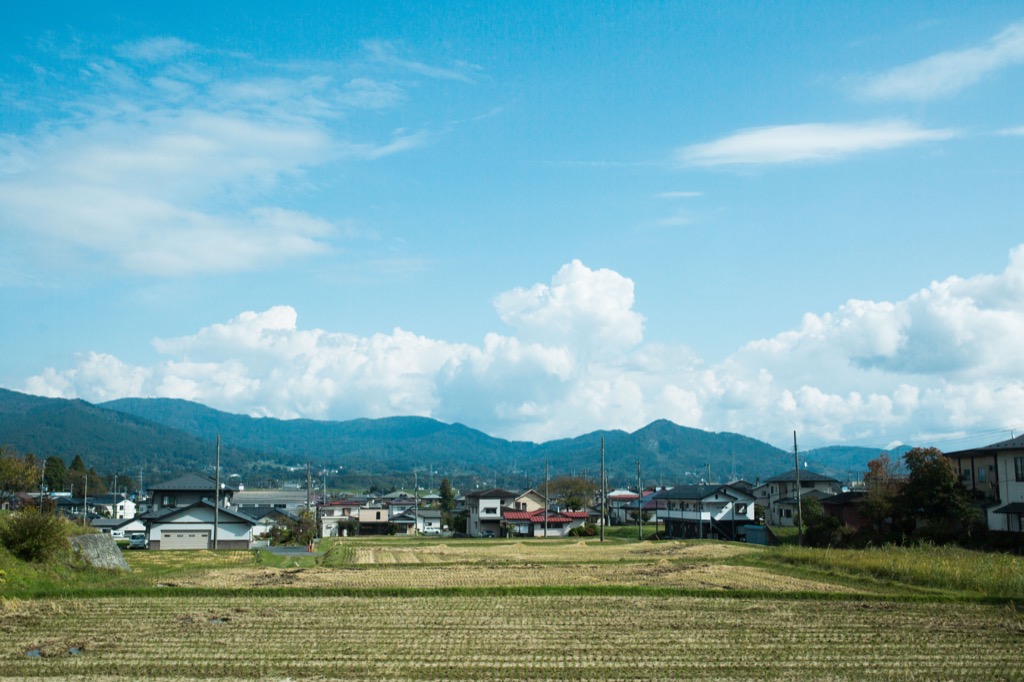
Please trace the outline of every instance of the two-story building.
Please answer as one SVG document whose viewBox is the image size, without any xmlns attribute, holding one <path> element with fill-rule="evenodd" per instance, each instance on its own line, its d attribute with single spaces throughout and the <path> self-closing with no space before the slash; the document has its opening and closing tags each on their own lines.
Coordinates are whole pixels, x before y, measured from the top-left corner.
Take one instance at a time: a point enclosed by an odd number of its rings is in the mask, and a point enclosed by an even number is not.
<svg viewBox="0 0 1024 682">
<path fill-rule="evenodd" d="M 1024 434 L 1010 439 L 979 448 L 954 452 L 945 455 L 953 461 L 965 487 L 975 492 L 985 506 L 986 518 L 989 530 L 1024 533 Z"/>
<path fill-rule="evenodd" d="M 727 485 L 715 485 L 702 484 L 678 486 L 655 493 L 653 498 L 657 505 L 656 512 L 658 522 L 665 525 L 665 536 L 673 538 L 714 538 L 736 540 L 742 537 L 744 526 L 754 521 L 755 496 L 744 489 Z"/>
<path fill-rule="evenodd" d="M 765 521 L 768 525 L 789 526 L 796 526 L 798 500 L 805 497 L 821 499 L 843 492 L 839 481 L 833 478 L 808 469 L 793 470 L 768 478 L 765 483 L 754 489 L 753 493 L 757 503 L 764 507 Z M 799 488 L 796 482 L 799 478 Z"/>
<path fill-rule="evenodd" d="M 464 497 L 468 515 L 467 522 L 467 534 L 473 537 L 491 536 L 498 537 L 502 532 L 503 510 L 530 512 L 541 510 L 546 507 L 544 497 L 536 491 L 531 489 L 521 492 L 515 492 L 497 488 L 469 493 Z"/>
</svg>

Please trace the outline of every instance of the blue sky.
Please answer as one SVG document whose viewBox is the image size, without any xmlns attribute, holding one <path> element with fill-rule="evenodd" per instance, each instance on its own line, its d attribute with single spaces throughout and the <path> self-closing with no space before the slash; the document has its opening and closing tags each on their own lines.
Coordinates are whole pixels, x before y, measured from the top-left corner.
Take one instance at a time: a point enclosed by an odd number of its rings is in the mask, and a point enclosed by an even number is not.
<svg viewBox="0 0 1024 682">
<path fill-rule="evenodd" d="M 0 286 L 4 315 L 0 386 L 33 393 L 99 401 L 126 396 L 175 396 L 244 414 L 330 419 L 418 413 L 512 438 L 544 440 L 605 428 L 636 429 L 660 417 L 707 430 L 740 432 L 786 447 L 796 429 L 803 445 L 930 443 L 950 449 L 999 439 L 1024 426 L 1024 201 L 1024 12 L 1017 3 L 747 3 L 216 3 L 179 3 L 165 7 L 85 2 L 0 9 Z"/>
</svg>

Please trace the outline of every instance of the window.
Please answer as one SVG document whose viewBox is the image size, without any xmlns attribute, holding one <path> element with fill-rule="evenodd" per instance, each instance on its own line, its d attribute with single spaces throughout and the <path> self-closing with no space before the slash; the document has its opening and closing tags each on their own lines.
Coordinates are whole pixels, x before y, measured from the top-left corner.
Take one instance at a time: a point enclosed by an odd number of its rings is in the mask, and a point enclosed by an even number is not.
<svg viewBox="0 0 1024 682">
<path fill-rule="evenodd" d="M 483 508 L 483 513 L 492 515 L 497 513 L 497 509 L 498 508 L 494 507 Z"/>
<path fill-rule="evenodd" d="M 977 479 L 979 483 L 984 483 L 986 480 L 986 470 L 984 466 L 978 468 Z"/>
<path fill-rule="evenodd" d="M 747 504 L 740 503 L 735 505 L 735 513 L 742 515 L 746 514 L 747 510 Z"/>
<path fill-rule="evenodd" d="M 782 512 L 782 517 L 785 518 L 792 518 L 792 510 L 787 508 L 781 510 Z"/>
<path fill-rule="evenodd" d="M 381 518 L 381 512 L 377 511 L 379 512 L 376 512 L 376 520 L 380 520 Z"/>
<path fill-rule="evenodd" d="M 1020 482 L 1024 482 L 1024 456 L 1014 458 L 1015 477 L 1016 481 Z"/>
<path fill-rule="evenodd" d="M 961 477 L 964 484 L 969 485 L 972 479 L 972 473 L 971 469 L 965 469 L 962 473 Z"/>
<path fill-rule="evenodd" d="M 172 495 L 164 495 L 161 499 L 161 507 L 172 508 L 176 506 L 176 496 Z"/>
</svg>

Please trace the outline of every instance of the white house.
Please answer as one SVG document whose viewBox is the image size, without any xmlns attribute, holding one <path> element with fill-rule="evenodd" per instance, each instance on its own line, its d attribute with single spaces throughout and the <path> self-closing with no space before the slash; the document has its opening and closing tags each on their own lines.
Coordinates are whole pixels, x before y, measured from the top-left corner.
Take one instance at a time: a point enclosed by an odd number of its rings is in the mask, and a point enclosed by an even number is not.
<svg viewBox="0 0 1024 682">
<path fill-rule="evenodd" d="M 209 501 L 201 500 L 184 507 L 173 507 L 164 509 L 156 515 L 148 517 L 148 537 L 150 549 L 213 549 L 216 536 L 217 549 L 248 549 L 251 545 L 255 520 L 248 516 L 225 508 L 219 510 L 216 534 L 214 528 L 216 507 Z"/>
<path fill-rule="evenodd" d="M 1024 435 L 975 449 L 953 452 L 946 455 L 954 461 L 964 485 L 975 493 L 985 506 L 987 523 L 990 530 L 1024 533 Z"/>
<path fill-rule="evenodd" d="M 685 538 L 715 538 L 736 540 L 742 536 L 742 527 L 754 521 L 755 496 L 745 490 L 729 485 L 683 485 L 660 491 L 652 497 L 658 504 L 656 512 L 658 522 L 664 523 L 666 537 Z"/>
</svg>

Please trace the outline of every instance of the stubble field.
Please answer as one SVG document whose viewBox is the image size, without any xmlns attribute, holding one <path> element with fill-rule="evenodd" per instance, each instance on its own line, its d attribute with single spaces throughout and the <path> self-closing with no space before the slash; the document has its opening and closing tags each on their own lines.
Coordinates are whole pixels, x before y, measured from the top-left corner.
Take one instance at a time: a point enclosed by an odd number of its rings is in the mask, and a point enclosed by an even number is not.
<svg viewBox="0 0 1024 682">
<path fill-rule="evenodd" d="M 316 563 L 299 559 L 280 566 L 254 553 L 139 552 L 127 555 L 134 569 L 122 586 L 28 599 L 5 598 L 0 626 L 0 679 L 303 679 L 387 680 L 884 679 L 1024 679 L 1024 617 L 1015 602 L 855 574 L 793 569 L 791 562 L 776 562 L 760 548 L 712 543 L 646 543 L 351 540 L 328 547 Z"/>
</svg>

